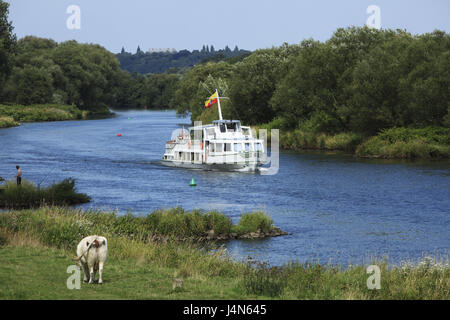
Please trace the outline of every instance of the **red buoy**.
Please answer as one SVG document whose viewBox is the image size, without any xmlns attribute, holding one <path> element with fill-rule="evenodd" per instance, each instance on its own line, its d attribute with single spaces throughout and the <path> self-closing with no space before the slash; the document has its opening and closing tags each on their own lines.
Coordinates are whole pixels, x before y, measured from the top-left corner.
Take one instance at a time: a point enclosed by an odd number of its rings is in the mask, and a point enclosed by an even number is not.
<svg viewBox="0 0 450 320">
<path fill-rule="evenodd" d="M 120 137 L 123 135 L 120 133 L 118 133 L 117 136 Z"/>
</svg>

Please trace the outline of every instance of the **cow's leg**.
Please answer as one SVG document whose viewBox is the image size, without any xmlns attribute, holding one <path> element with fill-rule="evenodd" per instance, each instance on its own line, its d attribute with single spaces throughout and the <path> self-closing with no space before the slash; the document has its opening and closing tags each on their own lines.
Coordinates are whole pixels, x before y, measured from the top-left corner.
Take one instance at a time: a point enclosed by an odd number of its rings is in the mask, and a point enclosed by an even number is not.
<svg viewBox="0 0 450 320">
<path fill-rule="evenodd" d="M 103 265 L 104 263 L 100 261 L 99 264 L 99 279 L 98 283 L 101 284 L 103 283 L 102 279 Z"/>
<path fill-rule="evenodd" d="M 89 281 L 88 274 L 89 276 L 89 269 L 87 263 L 81 263 L 82 268 L 83 270 L 84 276 L 84 280 L 82 281 L 87 282 Z"/>
<path fill-rule="evenodd" d="M 95 280 L 94 265 L 91 265 L 89 268 L 90 274 L 90 278 L 89 283 L 92 284 Z"/>
</svg>

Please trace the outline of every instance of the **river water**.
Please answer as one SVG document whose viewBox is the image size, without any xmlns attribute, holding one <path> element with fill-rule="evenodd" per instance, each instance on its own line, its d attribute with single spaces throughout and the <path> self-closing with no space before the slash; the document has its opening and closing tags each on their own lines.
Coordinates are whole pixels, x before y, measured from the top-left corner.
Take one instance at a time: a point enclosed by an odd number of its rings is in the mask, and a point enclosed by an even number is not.
<svg viewBox="0 0 450 320">
<path fill-rule="evenodd" d="M 182 124 L 189 126 L 189 118 L 178 118 L 174 111 L 116 110 L 116 117 L 100 120 L 30 123 L 17 127 L 0 130 L 0 177 L 14 178 L 16 163 L 21 166 L 24 178 L 45 185 L 70 177 L 76 178 L 77 191 L 89 194 L 93 201 L 80 207 L 117 211 L 121 214 L 131 212 L 137 215 L 146 215 L 156 208 L 180 206 L 186 209 L 200 208 L 205 210 L 218 209 L 237 222 L 242 213 L 261 209 L 273 218 L 274 224 L 292 235 L 260 240 L 229 241 L 226 246 L 233 259 L 244 260 L 249 256 L 276 266 L 291 261 L 312 261 L 345 265 L 367 263 L 373 258 L 388 258 L 390 263 L 396 264 L 402 261 L 415 261 L 425 255 L 447 256 L 450 243 L 450 162 L 409 162 L 378 160 L 362 160 L 343 154 L 304 152 L 280 152 L 280 171 L 275 175 L 263 175 L 252 173 L 214 172 L 163 167 L 159 162 L 164 152 L 165 143 Z M 188 187 L 192 177 L 197 181 L 197 187 Z"/>
</svg>

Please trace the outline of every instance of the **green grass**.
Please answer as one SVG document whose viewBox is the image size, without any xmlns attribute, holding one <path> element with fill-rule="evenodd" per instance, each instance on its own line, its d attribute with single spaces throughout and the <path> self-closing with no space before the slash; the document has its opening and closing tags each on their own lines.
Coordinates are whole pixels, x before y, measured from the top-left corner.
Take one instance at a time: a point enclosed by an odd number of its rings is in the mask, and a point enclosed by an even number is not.
<svg viewBox="0 0 450 320">
<path fill-rule="evenodd" d="M 126 260 L 110 257 L 105 264 L 104 279 L 103 285 L 89 285 L 82 282 L 80 290 L 67 288 L 66 283 L 70 274 L 66 272 L 67 268 L 74 263 L 67 252 L 50 248 L 16 247 L 5 247 L 0 249 L 0 299 L 89 299 L 94 300 L 115 299 L 221 299 L 225 297 L 231 299 L 238 299 L 243 296 L 234 289 L 238 281 L 232 277 L 214 277 L 214 281 L 202 274 L 197 274 L 184 278 L 184 283 L 182 288 L 173 289 L 172 285 L 174 277 L 179 277 L 179 268 L 160 265 L 150 261 Z"/>
<path fill-rule="evenodd" d="M 243 215 L 237 225 L 233 225 L 230 218 L 223 214 L 216 211 L 212 211 L 204 213 L 197 210 L 187 211 L 180 207 L 163 210 L 157 210 L 145 216 L 135 216 L 130 213 L 119 217 L 115 212 L 89 211 L 59 207 L 43 207 L 36 210 L 23 210 L 6 212 L 0 216 L 0 228 L 5 228 L 14 232 L 21 231 L 33 236 L 45 245 L 63 248 L 73 248 L 81 238 L 93 234 L 106 234 L 143 242 L 177 240 L 195 241 L 205 239 L 209 230 L 214 230 L 217 235 L 228 235 L 232 233 L 242 234 L 255 231 L 270 232 L 273 227 L 273 222 L 267 215 L 262 212 L 247 213 Z"/>
<path fill-rule="evenodd" d="M 0 128 L 5 128 L 10 127 L 17 126 L 20 124 L 16 121 L 15 121 L 13 117 L 8 116 L 4 116 L 0 115 Z"/>
<path fill-rule="evenodd" d="M 242 215 L 236 226 L 234 226 L 233 231 L 238 234 L 242 234 L 260 231 L 266 233 L 270 232 L 273 228 L 273 220 L 261 211 L 251 213 L 246 213 Z"/>
<path fill-rule="evenodd" d="M 442 127 L 408 128 L 392 128 L 383 130 L 377 135 L 369 138 L 357 133 L 348 132 L 333 134 L 327 134 L 317 130 L 317 128 L 312 128 L 305 126 L 292 130 L 285 129 L 283 119 L 276 118 L 273 122 L 253 127 L 256 129 L 268 129 L 268 141 L 270 144 L 270 129 L 280 129 L 280 148 L 288 150 L 308 150 L 341 151 L 354 154 L 359 157 L 372 158 L 399 159 L 446 159 L 450 158 L 450 128 Z"/>
<path fill-rule="evenodd" d="M 75 192 L 75 179 L 69 178 L 45 188 L 42 188 L 25 179 L 22 179 L 22 183 L 19 187 L 15 180 L 7 180 L 0 188 L 0 208 L 10 208 L 14 209 L 31 208 L 36 208 L 45 203 L 55 205 L 73 205 L 81 203 L 85 203 L 90 201 L 90 197 L 84 194 Z"/>
<path fill-rule="evenodd" d="M 306 131 L 301 129 L 297 129 L 292 131 L 282 132 L 280 134 L 280 146 L 284 149 L 296 150 L 305 149 L 336 151 L 353 152 L 364 139 L 361 135 L 354 133 L 341 133 L 333 135 L 318 132 Z"/>
<path fill-rule="evenodd" d="M 82 112 L 76 107 L 67 105 L 45 104 L 40 105 L 30 105 L 26 106 L 22 105 L 0 105 L 0 117 L 7 117 L 11 118 L 16 122 L 50 121 L 76 120 L 82 118 Z"/>
<path fill-rule="evenodd" d="M 393 128 L 381 131 L 377 136 L 371 138 L 357 148 L 356 155 L 362 157 L 384 158 L 389 159 L 395 158 L 402 159 L 435 159 L 450 158 L 450 128 L 436 127 L 427 127 L 418 129 L 408 128 Z"/>
<path fill-rule="evenodd" d="M 243 262 L 233 261 L 224 249 L 212 243 L 206 247 L 194 242 L 154 241 L 148 237 L 141 238 L 130 232 L 139 226 L 133 222 L 132 216 L 121 218 L 109 213 L 86 213 L 79 210 L 46 207 L 35 210 L 11 211 L 0 214 L 0 299 L 450 299 L 450 270 L 447 258 L 439 260 L 430 258 L 397 266 L 390 266 L 387 260 L 373 261 L 381 268 L 381 290 L 369 290 L 366 285 L 369 276 L 366 272 L 366 266 L 353 266 L 345 268 L 338 266 L 313 263 L 292 263 L 279 267 L 272 267 L 263 262 Z M 76 245 L 86 234 L 99 234 L 107 237 L 109 253 L 103 275 L 104 285 L 82 284 L 80 290 L 67 290 L 66 282 L 70 274 L 66 273 L 67 267 L 74 264 L 73 259 Z M 183 288 L 172 288 L 174 278 L 183 278 Z"/>
</svg>

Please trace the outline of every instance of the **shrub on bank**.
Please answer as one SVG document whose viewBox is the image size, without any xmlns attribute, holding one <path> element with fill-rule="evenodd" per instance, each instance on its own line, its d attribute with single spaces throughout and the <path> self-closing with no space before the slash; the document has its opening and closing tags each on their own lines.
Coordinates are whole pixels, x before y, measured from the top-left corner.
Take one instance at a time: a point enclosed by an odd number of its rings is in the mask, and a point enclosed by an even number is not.
<svg viewBox="0 0 450 320">
<path fill-rule="evenodd" d="M 426 159 L 450 158 L 450 129 L 441 127 L 427 127 L 425 128 L 393 128 L 381 131 L 377 136 L 371 138 L 357 148 L 356 155 L 360 157 L 392 158 L 411 159 L 421 158 Z"/>
<path fill-rule="evenodd" d="M 0 114 L 0 128 L 4 128 L 11 127 L 19 125 L 19 123 L 12 118 L 13 117 L 7 116 L 1 116 Z"/>
<path fill-rule="evenodd" d="M 180 207 L 162 210 L 158 209 L 145 216 L 135 216 L 130 213 L 120 216 L 113 212 L 86 211 L 55 207 L 42 207 L 36 210 L 24 210 L 5 213 L 0 220 L 0 228 L 5 227 L 14 231 L 21 230 L 36 236 L 44 243 L 51 246 L 58 246 L 65 243 L 69 248 L 77 244 L 75 243 L 85 236 L 95 234 L 110 235 L 116 237 L 124 237 L 131 240 L 147 242 L 155 240 L 170 239 L 180 240 L 184 239 L 193 241 L 204 238 L 208 231 L 214 230 L 216 235 L 229 235 L 232 231 L 241 234 L 258 231 L 269 232 L 273 229 L 273 222 L 264 212 L 248 213 L 243 215 L 237 225 L 234 226 L 230 218 L 223 214 L 216 211 L 212 211 L 204 213 L 199 210 L 187 211 Z"/>
<path fill-rule="evenodd" d="M 15 180 L 6 181 L 0 188 L 0 208 L 16 209 L 33 208 L 37 208 L 43 204 L 60 205 L 73 205 L 81 203 L 85 203 L 90 201 L 90 197 L 85 194 L 77 193 L 75 189 L 75 180 L 70 178 L 69 178 L 45 188 L 42 188 L 23 178 L 21 185 L 18 186 Z"/>
<path fill-rule="evenodd" d="M 273 220 L 262 211 L 258 211 L 256 212 L 246 213 L 242 215 L 237 225 L 233 227 L 233 232 L 238 234 L 242 234 L 260 231 L 266 233 L 270 232 L 273 228 Z"/>
<path fill-rule="evenodd" d="M 52 121 L 75 120 L 82 118 L 82 113 L 77 107 L 73 106 L 66 105 L 46 104 L 41 104 L 39 105 L 31 105 L 27 106 L 21 105 L 0 105 L 0 117 L 4 116 L 13 118 L 14 121 L 19 122 L 46 121 Z"/>
<path fill-rule="evenodd" d="M 348 152 L 353 152 L 363 140 L 362 136 L 356 133 L 341 133 L 333 135 L 329 135 L 324 133 L 309 131 L 301 129 L 296 129 L 296 130 L 285 132 L 281 132 L 280 137 L 280 144 L 282 148 L 296 150 L 303 149 L 326 150 L 336 150 Z"/>
</svg>

